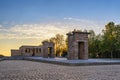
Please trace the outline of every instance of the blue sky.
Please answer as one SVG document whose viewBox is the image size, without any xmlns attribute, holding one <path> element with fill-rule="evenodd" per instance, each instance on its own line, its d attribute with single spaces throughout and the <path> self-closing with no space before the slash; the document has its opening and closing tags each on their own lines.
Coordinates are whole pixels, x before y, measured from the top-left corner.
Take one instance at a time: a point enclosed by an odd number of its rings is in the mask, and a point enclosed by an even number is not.
<svg viewBox="0 0 120 80">
<path fill-rule="evenodd" d="M 119 11 L 120 5 L 119 6 L 120 0 L 0 0 L 0 23 L 3 23 L 7 21 L 10 23 L 10 22 L 19 23 L 38 23 L 51 20 L 56 20 L 63 19 L 65 17 L 70 17 L 84 19 L 90 20 L 105 21 L 117 21 L 119 19 L 120 9 Z"/>
<path fill-rule="evenodd" d="M 42 40 L 51 38 L 52 37 L 56 35 L 54 34 L 62 34 L 65 36 L 66 33 L 74 29 L 78 29 L 85 30 L 83 29 L 91 30 L 91 29 L 95 31 L 96 34 L 99 34 L 103 30 L 105 25 L 109 22 L 112 21 L 116 23 L 116 24 L 120 24 L 120 0 L 0 0 L 0 45 L 0 54 L 6 55 L 9 56 L 10 54 L 10 48 L 17 49 L 22 45 L 38 45 L 40 44 Z"/>
</svg>

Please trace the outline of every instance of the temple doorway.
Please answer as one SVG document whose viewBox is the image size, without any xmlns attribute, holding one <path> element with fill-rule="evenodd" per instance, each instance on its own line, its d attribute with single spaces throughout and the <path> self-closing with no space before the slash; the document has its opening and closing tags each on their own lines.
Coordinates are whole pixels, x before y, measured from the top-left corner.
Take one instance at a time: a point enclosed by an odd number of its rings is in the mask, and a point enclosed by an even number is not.
<svg viewBox="0 0 120 80">
<path fill-rule="evenodd" d="M 53 57 L 51 56 L 52 54 L 52 47 L 48 47 L 48 57 Z"/>
<path fill-rule="evenodd" d="M 83 58 L 84 50 L 84 42 L 78 42 L 78 59 L 82 59 Z"/>
</svg>

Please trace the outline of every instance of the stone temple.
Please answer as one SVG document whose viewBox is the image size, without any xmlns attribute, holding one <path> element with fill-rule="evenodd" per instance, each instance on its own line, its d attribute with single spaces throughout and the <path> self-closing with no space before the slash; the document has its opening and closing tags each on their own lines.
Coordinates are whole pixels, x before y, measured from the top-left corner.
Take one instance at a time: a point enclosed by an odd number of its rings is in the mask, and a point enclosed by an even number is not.
<svg viewBox="0 0 120 80">
<path fill-rule="evenodd" d="M 70 60 L 85 59 L 85 60 L 88 59 L 88 34 L 90 33 L 86 32 L 82 32 L 78 30 L 75 30 L 69 33 L 67 33 L 68 39 L 68 49 L 67 54 L 68 52 L 67 59 Z M 50 57 L 48 58 L 53 58 L 55 57 L 54 44 L 54 43 L 46 41 L 43 41 L 42 44 L 42 46 L 21 46 L 19 49 L 19 50 L 12 49 L 11 52 L 11 56 L 38 56 L 46 58 Z"/>
<path fill-rule="evenodd" d="M 41 46 L 21 46 L 19 49 L 19 50 L 12 49 L 11 52 L 11 56 L 38 56 L 46 58 L 50 57 L 53 58 L 54 56 L 54 43 L 45 41 L 41 43 L 43 43 L 43 45 Z"/>
<path fill-rule="evenodd" d="M 67 36 L 68 34 L 68 59 L 71 60 L 84 59 L 88 59 L 88 34 L 90 33 L 86 32 L 83 32 L 74 30 L 72 33 L 68 33 Z"/>
</svg>

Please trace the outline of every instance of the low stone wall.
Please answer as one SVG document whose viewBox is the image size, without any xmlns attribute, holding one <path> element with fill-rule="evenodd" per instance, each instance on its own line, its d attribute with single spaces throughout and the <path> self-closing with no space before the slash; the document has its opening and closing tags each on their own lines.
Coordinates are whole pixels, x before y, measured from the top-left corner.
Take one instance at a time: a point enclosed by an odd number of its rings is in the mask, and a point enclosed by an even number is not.
<svg viewBox="0 0 120 80">
<path fill-rule="evenodd" d="M 0 61 L 3 61 L 4 59 L 5 58 L 0 58 Z"/>
<path fill-rule="evenodd" d="M 89 60 L 58 60 L 45 58 L 41 58 L 37 59 L 39 58 L 25 57 L 24 60 L 34 61 L 46 63 L 55 64 L 59 65 L 72 66 L 84 66 L 97 65 L 113 65 L 120 64 L 120 60 L 113 60 L 115 59 L 111 60 L 111 63 L 110 60 L 106 59 L 101 60 L 103 59 L 92 59 L 91 61 Z M 96 62 L 96 60 L 97 60 L 97 61 Z"/>
</svg>

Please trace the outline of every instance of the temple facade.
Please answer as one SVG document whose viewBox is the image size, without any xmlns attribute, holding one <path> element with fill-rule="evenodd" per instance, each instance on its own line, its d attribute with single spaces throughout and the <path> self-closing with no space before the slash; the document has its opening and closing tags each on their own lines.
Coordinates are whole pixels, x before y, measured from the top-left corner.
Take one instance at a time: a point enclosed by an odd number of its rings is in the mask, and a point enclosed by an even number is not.
<svg viewBox="0 0 120 80">
<path fill-rule="evenodd" d="M 41 55 L 45 58 L 51 57 L 51 58 L 55 57 L 54 50 L 54 43 L 45 41 L 41 43 L 43 43 L 42 49 L 43 47 L 43 55 Z"/>
<path fill-rule="evenodd" d="M 46 57 L 44 58 L 52 57 L 50 58 L 54 57 L 55 53 L 54 55 L 54 43 L 45 41 L 41 43 L 43 43 L 43 45 L 41 46 L 21 46 L 18 50 L 14 49 L 11 50 L 11 56 L 35 56 Z"/>
<path fill-rule="evenodd" d="M 82 32 L 77 30 L 76 30 L 72 31 L 72 32 L 67 34 L 68 36 L 68 54 L 67 58 L 70 60 L 84 59 L 88 59 L 88 34 L 90 33 L 86 32 Z"/>
<path fill-rule="evenodd" d="M 19 53 L 23 56 L 42 56 L 42 46 L 21 46 L 19 49 Z"/>
</svg>

